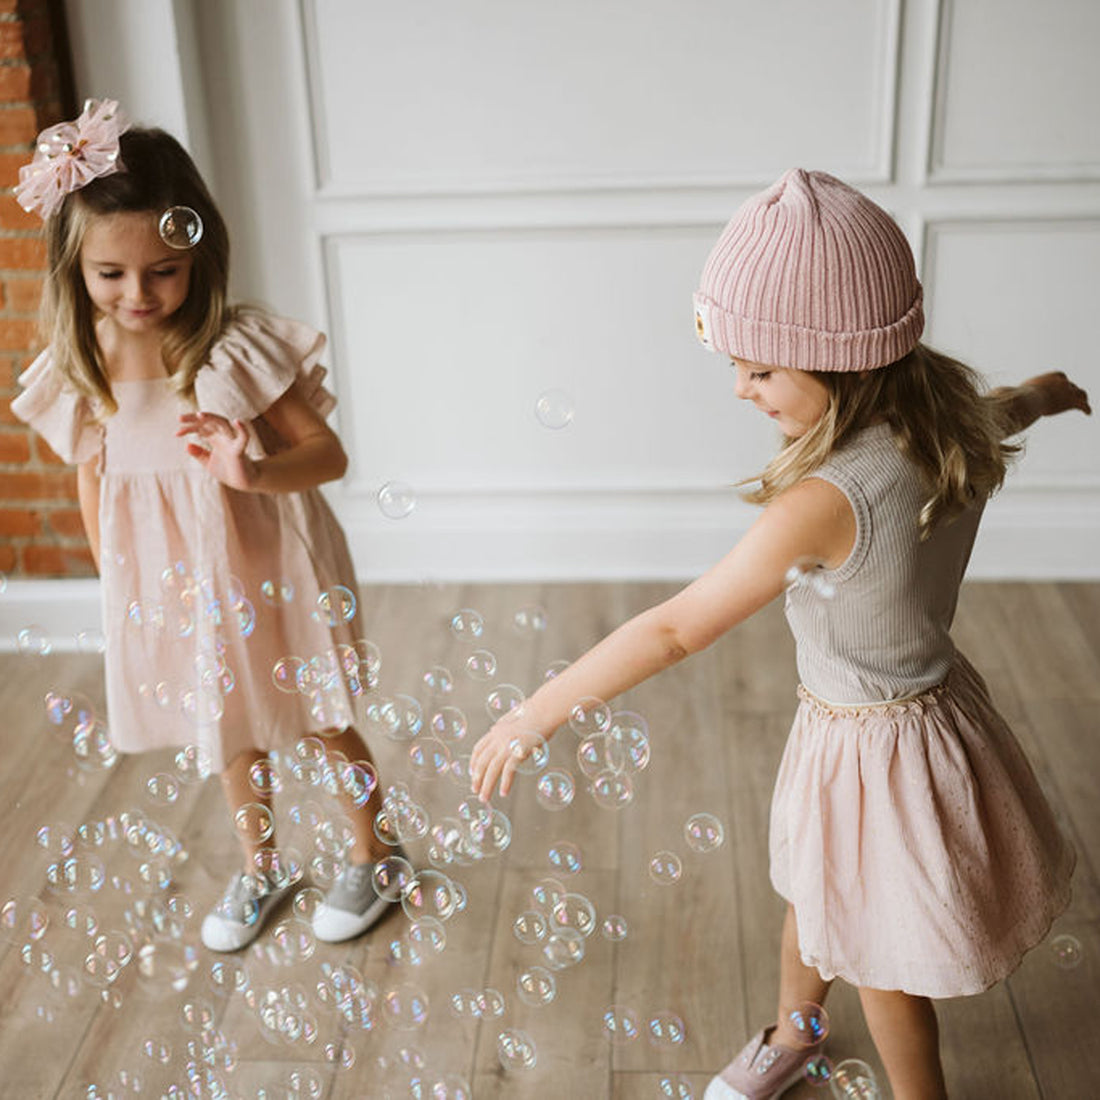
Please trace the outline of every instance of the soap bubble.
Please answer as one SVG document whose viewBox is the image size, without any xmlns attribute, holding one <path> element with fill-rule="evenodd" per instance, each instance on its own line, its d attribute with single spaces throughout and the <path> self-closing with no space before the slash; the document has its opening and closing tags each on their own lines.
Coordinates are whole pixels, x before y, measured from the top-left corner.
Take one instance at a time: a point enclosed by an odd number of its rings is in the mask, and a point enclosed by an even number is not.
<svg viewBox="0 0 1100 1100">
<path fill-rule="evenodd" d="M 554 430 L 559 430 L 568 426 L 574 420 L 575 410 L 573 400 L 566 391 L 559 389 L 550 389 L 540 393 L 536 400 L 534 409 L 536 418 L 544 427 Z"/>
<path fill-rule="evenodd" d="M 682 865 L 678 856 L 671 851 L 663 850 L 655 853 L 649 861 L 649 873 L 651 878 L 660 885 L 672 885 L 679 881 L 682 873 Z"/>
<path fill-rule="evenodd" d="M 416 871 L 405 885 L 400 895 L 402 908 L 411 921 L 427 916 L 445 921 L 454 913 L 457 901 L 453 882 L 449 877 L 437 871 L 422 870 Z"/>
<path fill-rule="evenodd" d="M 545 610 L 537 606 L 527 606 L 519 609 L 513 614 L 512 621 L 513 628 L 520 636 L 531 637 L 544 631 L 547 625 L 547 619 Z"/>
<path fill-rule="evenodd" d="M 385 517 L 396 520 L 405 518 L 410 515 L 416 506 L 416 497 L 414 491 L 408 484 L 398 481 L 391 481 L 382 485 L 378 491 L 377 498 L 378 507 Z"/>
<path fill-rule="evenodd" d="M 549 748 L 544 738 L 535 731 L 527 731 L 514 736 L 509 743 L 509 749 L 513 757 L 519 759 L 515 769 L 522 774 L 535 774 L 545 766 L 549 758 Z"/>
<path fill-rule="evenodd" d="M 658 1082 L 658 1096 L 672 1100 L 694 1100 L 694 1090 L 688 1078 L 679 1074 L 662 1076 Z"/>
<path fill-rule="evenodd" d="M 446 773 L 449 769 L 451 762 L 450 752 L 442 742 L 434 738 L 421 737 L 414 741 L 410 746 L 409 757 L 411 768 L 414 775 L 421 779 L 434 779 Z"/>
<path fill-rule="evenodd" d="M 634 797 L 634 788 L 629 776 L 611 771 L 603 771 L 593 778 L 591 786 L 592 797 L 598 806 L 607 809 L 621 809 L 631 803 Z"/>
<path fill-rule="evenodd" d="M 621 1005 L 613 1004 L 606 1009 L 602 1018 L 604 1037 L 615 1044 L 624 1044 L 636 1039 L 640 1033 L 640 1023 L 637 1015 L 632 1008 Z"/>
<path fill-rule="evenodd" d="M 9 943 L 19 946 L 26 942 L 37 942 L 45 933 L 49 924 L 49 916 L 46 906 L 39 898 L 31 896 L 14 896 L 8 898 L 0 907 L 0 938 Z"/>
<path fill-rule="evenodd" d="M 548 924 L 545 916 L 537 910 L 529 909 L 518 914 L 513 923 L 513 933 L 520 942 L 529 945 L 537 943 L 545 939 L 548 931 Z"/>
<path fill-rule="evenodd" d="M 426 670 L 422 677 L 422 681 L 430 693 L 434 696 L 444 696 L 450 694 L 454 688 L 453 677 L 449 669 L 440 665 L 433 665 Z"/>
<path fill-rule="evenodd" d="M 282 782 L 277 769 L 271 760 L 265 757 L 254 762 L 249 769 L 249 783 L 253 791 L 262 798 L 268 798 L 282 790 Z"/>
<path fill-rule="evenodd" d="M 581 870 L 583 863 L 581 852 L 577 846 L 567 842 L 560 842 L 551 846 L 548 852 L 548 860 L 552 867 L 567 874 L 576 874 Z"/>
<path fill-rule="evenodd" d="M 869 1065 L 861 1060 L 852 1058 L 835 1064 L 832 1068 L 831 1088 L 835 1095 L 846 1100 L 879 1100 L 880 1094 L 874 1072 Z"/>
<path fill-rule="evenodd" d="M 569 714 L 569 724 L 578 737 L 583 739 L 594 733 L 606 733 L 611 725 L 611 711 L 607 703 L 595 697 L 584 697 L 573 704 Z"/>
<path fill-rule="evenodd" d="M 574 795 L 574 782 L 570 773 L 561 769 L 550 769 L 540 775 L 536 784 L 536 799 L 543 808 L 554 811 L 563 810 L 572 803 Z"/>
<path fill-rule="evenodd" d="M 490 987 L 484 989 L 476 995 L 477 1015 L 485 1019 L 502 1016 L 506 1006 L 504 995 L 498 990 Z"/>
<path fill-rule="evenodd" d="M 521 1001 L 529 1005 L 537 1007 L 544 1006 L 552 1002 L 556 994 L 556 982 L 552 974 L 544 968 L 537 966 L 525 968 L 517 977 L 517 993 Z"/>
<path fill-rule="evenodd" d="M 506 1029 L 499 1033 L 497 1043 L 498 1058 L 505 1071 L 516 1071 L 534 1068 L 537 1061 L 537 1052 L 533 1039 L 523 1031 L 516 1029 Z"/>
<path fill-rule="evenodd" d="M 785 582 L 788 589 L 797 587 L 805 589 L 822 599 L 832 599 L 836 594 L 836 587 L 833 581 L 826 576 L 826 567 L 824 562 L 813 558 L 803 557 L 796 560 L 785 572 Z"/>
<path fill-rule="evenodd" d="M 543 956 L 553 969 L 558 970 L 575 965 L 582 961 L 585 955 L 585 935 L 574 928 L 564 927 L 556 930 L 550 931 L 542 948 Z"/>
<path fill-rule="evenodd" d="M 632 712 L 622 711 L 611 715 L 606 741 L 605 757 L 610 768 L 618 772 L 636 772 L 646 769 L 650 759 L 650 744 L 648 734 L 648 726 L 644 718 Z"/>
<path fill-rule="evenodd" d="M 819 1055 L 808 1060 L 803 1067 L 803 1076 L 806 1081 L 815 1086 L 825 1086 L 831 1081 L 833 1074 L 833 1066 L 831 1061 L 827 1056 Z"/>
<path fill-rule="evenodd" d="M 150 776 L 146 782 L 146 791 L 150 801 L 159 805 L 171 805 L 178 800 L 180 791 L 179 783 L 175 776 L 162 772 Z"/>
<path fill-rule="evenodd" d="M 19 630 L 17 637 L 17 649 L 20 654 L 26 656 L 47 656 L 52 650 L 52 642 L 42 626 L 31 625 Z"/>
<path fill-rule="evenodd" d="M 410 983 L 400 983 L 386 990 L 382 996 L 382 1017 L 394 1030 L 407 1031 L 413 1030 L 423 1025 L 428 1018 L 429 1004 L 427 994 L 419 987 Z"/>
<path fill-rule="evenodd" d="M 1051 954 L 1055 965 L 1062 969 L 1073 969 L 1080 965 L 1083 952 L 1081 942 L 1074 936 L 1067 934 L 1059 934 L 1052 939 L 1050 945 Z"/>
<path fill-rule="evenodd" d="M 69 826 L 59 823 L 51 823 L 39 827 L 35 834 L 36 844 L 52 857 L 66 857 L 72 854 L 75 846 L 76 837 L 74 832 Z"/>
<path fill-rule="evenodd" d="M 687 819 L 684 828 L 685 838 L 689 848 L 697 852 L 704 853 L 713 851 L 724 842 L 724 829 L 721 823 L 715 816 L 708 813 L 696 813 Z"/>
<path fill-rule="evenodd" d="M 616 914 L 609 914 L 603 921 L 601 925 L 601 933 L 607 941 L 618 942 L 626 938 L 628 934 L 628 924 L 624 916 Z"/>
<path fill-rule="evenodd" d="M 174 757 L 174 761 L 176 772 L 182 782 L 189 784 L 197 784 L 206 779 L 212 772 L 212 760 L 210 750 L 196 744 L 185 746 L 177 751 Z"/>
<path fill-rule="evenodd" d="M 481 637 L 484 631 L 484 621 L 480 613 L 473 609 L 465 608 L 454 613 L 450 621 L 450 628 L 453 635 L 461 641 L 472 643 Z"/>
<path fill-rule="evenodd" d="M 347 586 L 337 585 L 320 594 L 317 599 L 317 610 L 313 614 L 314 619 L 334 628 L 343 622 L 349 622 L 354 618 L 357 607 L 357 600 L 355 595 Z"/>
<path fill-rule="evenodd" d="M 498 665 L 495 655 L 490 651 L 483 649 L 476 649 L 470 653 L 465 662 L 465 668 L 468 676 L 476 680 L 486 681 L 492 679 L 496 674 Z"/>
<path fill-rule="evenodd" d="M 551 911 L 551 926 L 554 931 L 569 929 L 579 932 L 586 937 L 590 936 L 596 928 L 596 915 L 594 907 L 589 899 L 581 893 L 566 893 L 555 902 Z"/>
<path fill-rule="evenodd" d="M 674 1049 L 685 1042 L 685 1031 L 683 1021 L 674 1012 L 664 1010 L 651 1015 L 647 1027 L 647 1035 L 651 1044 L 657 1048 Z"/>
<path fill-rule="evenodd" d="M 340 1071 L 345 1071 L 351 1068 L 355 1062 L 355 1052 L 351 1044 L 340 1040 L 329 1041 L 324 1046 L 322 1052 L 325 1061 Z"/>
<path fill-rule="evenodd" d="M 104 634 L 97 629 L 87 629 L 79 631 L 76 635 L 77 651 L 84 654 L 104 654 L 106 647 L 106 640 Z"/>
<path fill-rule="evenodd" d="M 292 582 L 286 579 L 270 578 L 262 581 L 260 585 L 261 599 L 270 606 L 280 606 L 292 602 L 295 590 Z"/>
<path fill-rule="evenodd" d="M 444 742 L 453 743 L 463 740 L 468 732 L 468 727 L 465 715 L 459 708 L 451 706 L 445 706 L 440 708 L 431 715 L 428 724 L 434 735 Z"/>
<path fill-rule="evenodd" d="M 202 240 L 204 229 L 202 218 L 193 208 L 183 205 L 176 205 L 168 208 L 162 213 L 158 221 L 158 233 L 163 242 L 170 247 L 177 250 L 190 250 Z"/>
<path fill-rule="evenodd" d="M 247 841 L 253 843 L 261 843 L 270 838 L 274 831 L 274 822 L 271 810 L 265 805 L 253 802 L 244 804 L 235 811 L 234 818 L 234 824 L 239 834 Z"/>
<path fill-rule="evenodd" d="M 813 1002 L 804 1002 L 789 1012 L 788 1018 L 793 1028 L 800 1046 L 807 1047 L 820 1043 L 827 1037 L 829 1030 L 829 1015 L 823 1007 Z"/>
<path fill-rule="evenodd" d="M 486 698 L 486 709 L 490 719 L 495 722 L 507 714 L 522 706 L 525 697 L 522 691 L 515 685 L 505 683 L 500 685 L 488 694 Z"/>
</svg>

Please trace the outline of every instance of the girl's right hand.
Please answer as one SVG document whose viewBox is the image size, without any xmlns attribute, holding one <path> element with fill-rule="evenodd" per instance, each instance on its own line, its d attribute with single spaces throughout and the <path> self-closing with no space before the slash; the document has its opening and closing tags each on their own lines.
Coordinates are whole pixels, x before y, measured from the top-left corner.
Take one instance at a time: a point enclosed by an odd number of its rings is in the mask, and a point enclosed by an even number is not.
<svg viewBox="0 0 1100 1100">
<path fill-rule="evenodd" d="M 1047 373 L 1028 379 L 1022 383 L 1022 387 L 1032 390 L 1038 402 L 1037 408 L 1040 416 L 1051 416 L 1075 409 L 1091 415 L 1091 410 L 1086 392 L 1070 380 L 1064 372 L 1058 371 Z"/>
</svg>

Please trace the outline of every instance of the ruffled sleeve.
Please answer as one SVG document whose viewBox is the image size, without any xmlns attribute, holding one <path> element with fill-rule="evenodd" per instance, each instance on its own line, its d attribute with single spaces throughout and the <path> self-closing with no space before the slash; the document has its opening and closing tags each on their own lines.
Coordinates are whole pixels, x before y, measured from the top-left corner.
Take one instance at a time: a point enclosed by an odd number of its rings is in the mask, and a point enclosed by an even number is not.
<svg viewBox="0 0 1100 1100">
<path fill-rule="evenodd" d="M 219 414 L 229 419 L 253 420 L 259 417 L 298 379 L 310 404 L 324 417 L 336 406 L 336 397 L 322 385 L 327 370 L 319 362 L 326 340 L 323 334 L 300 322 L 251 310 L 240 313 L 213 347 L 207 362 L 195 376 L 195 399 L 200 410 Z"/>
<path fill-rule="evenodd" d="M 62 461 L 78 465 L 95 457 L 102 446 L 102 427 L 94 415 L 91 401 L 71 388 L 53 364 L 51 353 L 47 348 L 16 379 L 22 391 L 11 403 L 12 414 L 38 432 Z"/>
</svg>

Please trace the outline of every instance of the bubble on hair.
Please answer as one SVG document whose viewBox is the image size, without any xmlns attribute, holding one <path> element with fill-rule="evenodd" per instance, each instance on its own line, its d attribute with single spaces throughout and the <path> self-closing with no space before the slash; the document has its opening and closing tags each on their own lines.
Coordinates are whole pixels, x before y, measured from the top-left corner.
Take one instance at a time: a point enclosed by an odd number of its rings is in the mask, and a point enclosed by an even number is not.
<svg viewBox="0 0 1100 1100">
<path fill-rule="evenodd" d="M 194 247 L 201 241 L 204 230 L 203 220 L 197 211 L 188 206 L 176 205 L 168 208 L 162 213 L 158 221 L 158 231 L 163 243 L 176 250 L 188 250 Z"/>
</svg>

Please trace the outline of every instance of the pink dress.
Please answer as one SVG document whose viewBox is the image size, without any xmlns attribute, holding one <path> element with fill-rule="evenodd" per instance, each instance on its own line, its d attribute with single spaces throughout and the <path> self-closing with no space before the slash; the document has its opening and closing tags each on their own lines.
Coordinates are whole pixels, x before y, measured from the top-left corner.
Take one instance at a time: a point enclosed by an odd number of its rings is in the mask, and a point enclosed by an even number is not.
<svg viewBox="0 0 1100 1100">
<path fill-rule="evenodd" d="M 354 569 L 342 529 L 319 490 L 276 494 L 240 493 L 212 479 L 186 451 L 187 440 L 175 437 L 180 414 L 194 407 L 174 392 L 168 379 L 119 382 L 112 388 L 118 412 L 97 423 L 87 400 L 71 391 L 53 368 L 48 348 L 18 379 L 24 390 L 11 405 L 16 415 L 34 426 L 63 460 L 80 463 L 99 456 L 101 564 L 108 726 L 112 744 L 126 752 L 194 744 L 216 772 L 243 750 L 284 747 L 306 734 L 353 725 L 364 686 Z M 195 398 L 198 409 L 244 420 L 250 427 L 249 453 L 258 457 L 282 445 L 262 415 L 299 378 L 312 404 L 325 416 L 336 401 L 321 385 L 325 370 L 318 364 L 325 337 L 300 323 L 250 310 L 231 322 L 196 377 Z"/>
</svg>

